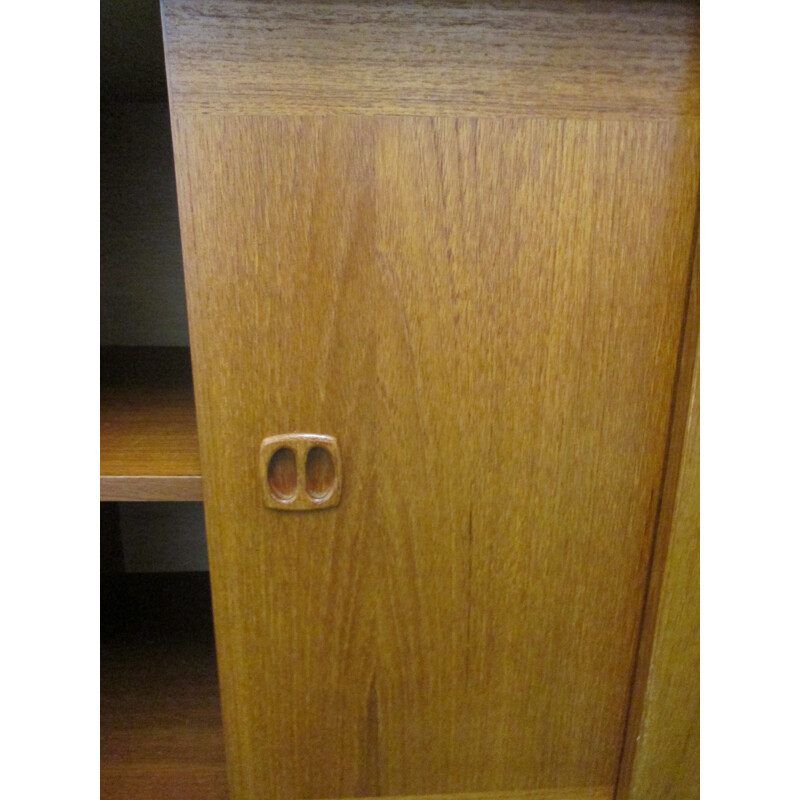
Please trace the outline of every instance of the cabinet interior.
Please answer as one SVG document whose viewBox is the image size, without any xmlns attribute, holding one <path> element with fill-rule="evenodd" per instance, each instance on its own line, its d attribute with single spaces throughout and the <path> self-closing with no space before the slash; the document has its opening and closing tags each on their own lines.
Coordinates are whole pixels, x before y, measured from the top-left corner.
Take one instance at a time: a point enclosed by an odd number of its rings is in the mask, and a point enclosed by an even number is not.
<svg viewBox="0 0 800 800">
<path fill-rule="evenodd" d="M 227 792 L 205 536 L 202 518 L 202 491 L 169 115 L 158 0 L 103 0 L 101 7 L 101 441 L 100 464 L 101 628 L 101 794 L 102 798 L 225 797 Z"/>
</svg>

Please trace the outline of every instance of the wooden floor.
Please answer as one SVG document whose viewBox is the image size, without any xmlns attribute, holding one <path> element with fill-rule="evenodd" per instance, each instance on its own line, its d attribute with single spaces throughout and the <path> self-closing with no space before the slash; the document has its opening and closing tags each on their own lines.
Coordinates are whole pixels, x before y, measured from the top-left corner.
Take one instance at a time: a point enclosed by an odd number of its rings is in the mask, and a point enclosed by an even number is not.
<svg viewBox="0 0 800 800">
<path fill-rule="evenodd" d="M 226 800 L 227 796 L 222 728 L 207 574 L 176 574 L 171 576 L 151 575 L 103 576 L 103 607 L 101 655 L 101 797 L 105 800 L 158 800 L 162 798 L 194 800 Z"/>
</svg>

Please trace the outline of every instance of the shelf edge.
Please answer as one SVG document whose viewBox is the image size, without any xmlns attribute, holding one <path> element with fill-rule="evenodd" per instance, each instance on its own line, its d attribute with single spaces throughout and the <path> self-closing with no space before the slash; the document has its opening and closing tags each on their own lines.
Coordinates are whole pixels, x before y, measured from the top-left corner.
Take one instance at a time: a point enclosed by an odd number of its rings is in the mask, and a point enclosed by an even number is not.
<svg viewBox="0 0 800 800">
<path fill-rule="evenodd" d="M 100 476 L 100 501 L 122 501 L 135 502 L 158 501 L 203 501 L 203 485 L 202 476 Z"/>
</svg>

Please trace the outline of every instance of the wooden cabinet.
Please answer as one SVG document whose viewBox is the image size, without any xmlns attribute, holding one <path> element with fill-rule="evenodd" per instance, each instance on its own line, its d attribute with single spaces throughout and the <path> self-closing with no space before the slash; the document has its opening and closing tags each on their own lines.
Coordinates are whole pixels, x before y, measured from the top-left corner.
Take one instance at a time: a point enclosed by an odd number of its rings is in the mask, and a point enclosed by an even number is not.
<svg viewBox="0 0 800 800">
<path fill-rule="evenodd" d="M 552 791 L 588 786 L 586 796 L 612 796 L 623 750 L 660 501 L 695 240 L 699 182 L 697 8 L 678 4 L 229 3 L 164 0 L 164 26 L 229 778 L 233 798 L 323 798 Z M 257 457 L 262 438 L 292 431 L 332 435 L 341 447 L 342 500 L 337 508 L 293 513 L 264 506 Z"/>
<path fill-rule="evenodd" d="M 231 798 L 333 798 L 429 795 L 556 798 L 695 797 L 695 607 L 696 457 L 697 226 L 699 174 L 698 8 L 676 3 L 272 3 L 162 0 L 162 9 L 228 774 Z M 265 437 L 302 432 L 336 437 L 341 458 L 342 497 L 334 508 L 287 512 L 265 506 L 258 451 Z M 678 697 L 687 711 L 680 726 L 666 723 L 663 711 Z"/>
</svg>

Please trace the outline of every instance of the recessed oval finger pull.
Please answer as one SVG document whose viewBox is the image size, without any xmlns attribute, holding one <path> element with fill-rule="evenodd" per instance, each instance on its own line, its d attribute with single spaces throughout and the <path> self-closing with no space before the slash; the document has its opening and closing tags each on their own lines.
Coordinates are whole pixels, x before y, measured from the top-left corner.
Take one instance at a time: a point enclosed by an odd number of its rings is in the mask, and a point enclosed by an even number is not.
<svg viewBox="0 0 800 800">
<path fill-rule="evenodd" d="M 269 508 L 283 510 L 313 510 L 333 507 L 339 504 L 342 489 L 341 460 L 337 441 L 334 437 L 307 433 L 290 433 L 265 438 L 261 444 L 259 456 L 259 471 L 264 503 Z"/>
<path fill-rule="evenodd" d="M 323 447 L 316 445 L 307 451 L 305 468 L 306 490 L 311 497 L 317 500 L 325 499 L 332 491 L 336 480 L 335 467 L 329 451 Z"/>
<path fill-rule="evenodd" d="M 281 447 L 272 453 L 267 466 L 267 482 L 270 493 L 274 498 L 282 502 L 289 502 L 296 498 L 297 492 L 297 465 L 294 451 L 286 447 Z"/>
</svg>

